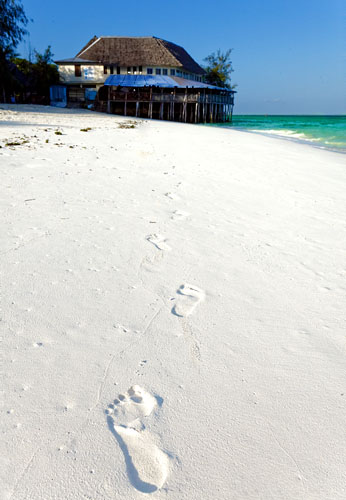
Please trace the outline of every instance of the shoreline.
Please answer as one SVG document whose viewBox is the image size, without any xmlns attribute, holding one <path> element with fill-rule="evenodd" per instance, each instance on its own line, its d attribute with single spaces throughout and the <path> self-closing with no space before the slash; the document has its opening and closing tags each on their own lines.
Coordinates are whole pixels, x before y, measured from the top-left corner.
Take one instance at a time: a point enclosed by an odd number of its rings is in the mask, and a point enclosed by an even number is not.
<svg viewBox="0 0 346 500">
<path fill-rule="evenodd" d="M 248 130 L 234 126 L 230 127 L 225 126 L 223 127 L 220 128 L 226 128 L 243 132 L 247 132 L 247 133 L 260 135 L 264 137 L 269 137 L 275 139 L 280 139 L 295 143 L 314 147 L 315 148 L 332 152 L 338 153 L 343 155 L 346 154 L 346 148 L 335 148 L 329 147 L 325 145 L 318 145 L 318 139 L 305 139 L 297 137 L 291 136 L 288 134 L 286 135 L 278 133 L 277 134 L 263 131 L 259 130 Z"/>
<path fill-rule="evenodd" d="M 233 121 L 231 125 L 223 124 L 219 124 L 221 126 L 258 133 L 273 137 L 279 137 L 301 141 L 305 143 L 312 144 L 334 151 L 346 153 L 346 143 L 345 139 L 346 129 L 346 116 L 342 115 L 268 115 L 233 115 Z M 220 126 L 216 123 L 215 126 Z"/>
<path fill-rule="evenodd" d="M 196 126 L 201 128 L 208 127 L 212 129 L 224 129 L 254 134 L 275 139 L 281 139 L 298 144 L 310 146 L 318 149 L 341 154 L 346 154 L 346 148 L 329 147 L 322 142 L 318 143 L 319 139 L 314 139 L 294 137 L 294 134 L 301 134 L 292 130 L 287 130 L 287 136 L 281 129 L 279 132 L 253 129 L 252 130 L 232 125 L 220 124 L 192 124 L 178 122 L 174 122 L 166 120 L 149 120 L 145 118 L 139 118 L 114 114 L 110 115 L 92 110 L 84 109 L 63 108 L 55 107 L 49 105 L 45 106 L 26 104 L 7 104 L 1 103 L 0 110 L 9 111 L 41 113 L 46 114 L 50 112 L 57 113 L 80 114 L 84 115 L 90 113 L 99 116 L 106 116 L 126 120 L 132 120 L 142 122 L 149 121 L 155 123 L 171 123 L 179 125 L 187 125 Z M 272 116 L 284 117 L 288 116 L 297 117 L 325 117 L 343 117 L 346 115 L 267 115 Z M 267 116 L 265 115 L 233 115 L 236 116 Z"/>
</svg>

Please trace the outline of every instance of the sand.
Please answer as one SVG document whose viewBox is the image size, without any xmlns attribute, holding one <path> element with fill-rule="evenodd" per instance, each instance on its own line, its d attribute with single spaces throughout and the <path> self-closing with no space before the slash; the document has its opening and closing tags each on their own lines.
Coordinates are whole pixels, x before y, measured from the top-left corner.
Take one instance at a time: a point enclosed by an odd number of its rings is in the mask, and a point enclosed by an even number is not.
<svg viewBox="0 0 346 500">
<path fill-rule="evenodd" d="M 226 129 L 124 118 L 76 110 L 61 110 L 48 107 L 0 105 L 1 241 L 1 335 L 2 341 L 1 486 L 3 500 L 158 499 L 181 500 L 282 499 L 344 499 L 346 495 L 346 361 L 345 315 L 346 179 L 345 156 L 290 141 Z"/>
</svg>

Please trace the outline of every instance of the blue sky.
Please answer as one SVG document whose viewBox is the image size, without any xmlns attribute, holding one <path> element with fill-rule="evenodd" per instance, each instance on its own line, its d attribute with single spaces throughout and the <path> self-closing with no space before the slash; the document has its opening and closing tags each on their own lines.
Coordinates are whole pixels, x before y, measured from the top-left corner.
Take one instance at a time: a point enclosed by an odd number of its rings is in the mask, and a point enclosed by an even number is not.
<svg viewBox="0 0 346 500">
<path fill-rule="evenodd" d="M 38 0 L 23 0 L 26 15 L 34 20 L 28 26 L 30 36 L 17 48 L 23 57 L 28 57 L 30 47 L 41 52 L 50 44 L 56 59 L 74 56 L 93 35 L 144 36 L 157 36 L 182 45 L 200 65 L 204 57 L 218 49 L 225 50 L 233 48 L 232 59 L 234 68 L 233 83 L 238 83 L 235 114 L 346 114 L 346 1 L 340 0 L 222 0 L 217 2 L 178 0 L 174 2 L 140 1 L 64 0 L 57 2 Z"/>
</svg>

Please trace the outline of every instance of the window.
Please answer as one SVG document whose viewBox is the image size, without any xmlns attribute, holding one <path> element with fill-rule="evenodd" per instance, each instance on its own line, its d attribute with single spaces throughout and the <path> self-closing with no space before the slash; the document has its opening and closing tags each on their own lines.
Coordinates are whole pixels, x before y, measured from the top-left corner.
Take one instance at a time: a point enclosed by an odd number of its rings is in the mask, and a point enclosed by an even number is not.
<svg viewBox="0 0 346 500">
<path fill-rule="evenodd" d="M 166 69 L 162 69 L 162 74 L 164 75 L 168 75 L 168 70 Z"/>
<path fill-rule="evenodd" d="M 117 73 L 119 76 L 120 72 L 120 68 L 121 67 L 117 66 Z"/>
<path fill-rule="evenodd" d="M 133 74 L 136 74 L 137 72 L 137 67 L 135 66 L 133 66 Z"/>
<path fill-rule="evenodd" d="M 171 69 L 170 71 L 170 75 L 173 76 L 175 76 L 176 72 L 175 69 Z"/>
<path fill-rule="evenodd" d="M 75 65 L 75 77 L 81 77 L 81 65 Z"/>
<path fill-rule="evenodd" d="M 155 72 L 157 76 L 158 75 L 161 75 L 161 69 L 160 68 L 156 68 Z"/>
<path fill-rule="evenodd" d="M 148 75 L 152 75 L 153 73 L 153 69 L 151 68 L 147 68 L 147 73 Z"/>
<path fill-rule="evenodd" d="M 182 72 L 179 70 L 177 70 L 177 76 L 181 76 L 180 77 L 182 76 Z"/>
<path fill-rule="evenodd" d="M 131 74 L 131 67 L 127 67 L 127 74 Z"/>
<path fill-rule="evenodd" d="M 110 67 L 110 74 L 112 75 L 114 72 L 114 68 L 112 64 Z"/>
<path fill-rule="evenodd" d="M 142 66 L 139 66 L 138 69 L 139 74 L 142 74 Z"/>
</svg>

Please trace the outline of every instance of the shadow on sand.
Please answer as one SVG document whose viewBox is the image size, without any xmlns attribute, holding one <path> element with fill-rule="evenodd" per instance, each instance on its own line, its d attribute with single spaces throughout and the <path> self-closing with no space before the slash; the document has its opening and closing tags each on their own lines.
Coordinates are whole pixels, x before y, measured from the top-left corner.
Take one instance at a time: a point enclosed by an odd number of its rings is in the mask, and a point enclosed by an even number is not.
<svg viewBox="0 0 346 500">
<path fill-rule="evenodd" d="M 145 482 L 140 479 L 136 468 L 133 463 L 127 447 L 123 439 L 115 429 L 113 420 L 109 415 L 107 418 L 107 422 L 109 429 L 117 441 L 124 455 L 127 471 L 128 476 L 131 483 L 137 490 L 143 493 L 152 493 L 158 489 L 155 485 Z"/>
</svg>

